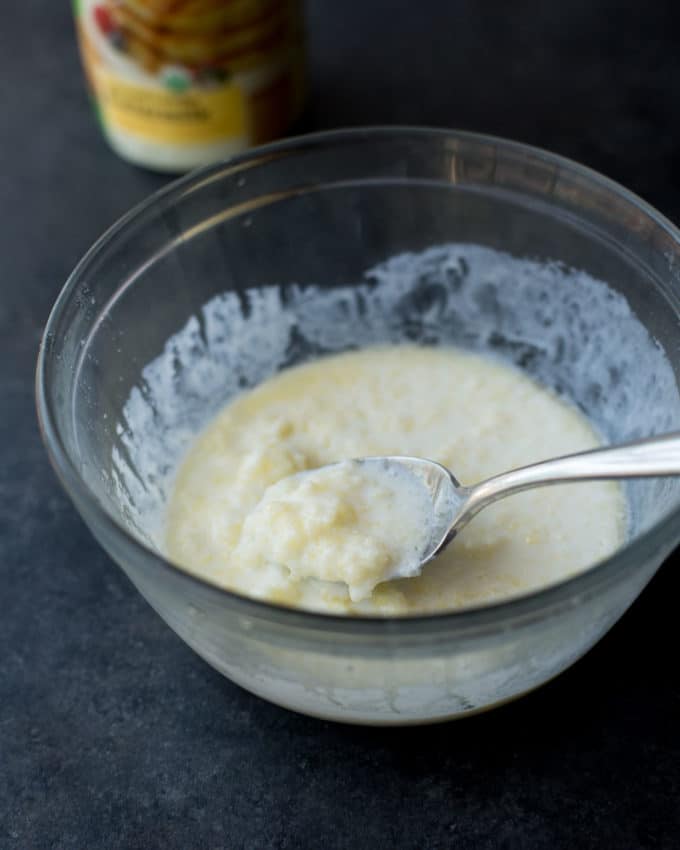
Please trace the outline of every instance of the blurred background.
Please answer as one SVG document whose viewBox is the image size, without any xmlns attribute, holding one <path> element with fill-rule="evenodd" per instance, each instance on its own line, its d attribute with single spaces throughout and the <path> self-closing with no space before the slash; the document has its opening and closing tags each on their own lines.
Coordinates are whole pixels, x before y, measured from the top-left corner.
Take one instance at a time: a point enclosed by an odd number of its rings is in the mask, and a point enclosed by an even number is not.
<svg viewBox="0 0 680 850">
<path fill-rule="evenodd" d="M 488 716 L 444 727 L 396 732 L 343 728 L 288 714 L 241 691 L 196 659 L 145 605 L 86 532 L 48 467 L 35 422 L 32 381 L 41 328 L 61 287 L 83 252 L 119 215 L 173 178 L 130 165 L 110 150 L 96 121 L 79 58 L 72 9 L 65 0 L 23 0 L 3 7 L 0 45 L 0 546 L 0 848 L 164 847 L 168 848 L 421 847 L 676 847 L 680 826 L 679 686 L 675 656 L 678 583 L 677 565 L 666 564 L 636 606 L 598 647 L 559 680 L 524 701 Z M 614 0 L 419 0 L 310 0 L 306 5 L 309 99 L 294 132 L 379 124 L 415 124 L 473 130 L 508 137 L 573 157 L 627 186 L 676 222 L 680 220 L 680 74 L 675 3 Z"/>
</svg>

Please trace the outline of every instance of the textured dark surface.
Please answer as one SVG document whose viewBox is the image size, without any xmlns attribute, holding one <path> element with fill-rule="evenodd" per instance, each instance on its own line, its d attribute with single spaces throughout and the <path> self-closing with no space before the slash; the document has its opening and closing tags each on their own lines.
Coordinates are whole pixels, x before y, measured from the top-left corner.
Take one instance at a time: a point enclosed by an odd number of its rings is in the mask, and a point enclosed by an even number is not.
<svg viewBox="0 0 680 850">
<path fill-rule="evenodd" d="M 65 277 L 95 236 L 165 179 L 127 166 L 108 151 L 90 114 L 76 55 L 68 3 L 51 0 L 23 0 L 3 8 L 0 41 L 0 848 L 114 848 L 439 848 L 677 848 L 680 844 L 680 691 L 677 630 L 680 577 L 676 564 L 666 564 L 639 601 L 594 651 L 558 680 L 531 696 L 492 714 L 438 727 L 387 731 L 336 726 L 287 713 L 238 689 L 197 659 L 150 610 L 90 537 L 50 472 L 35 426 L 31 383 L 40 330 Z M 313 94 L 307 128 L 386 122 L 455 126 L 506 135 L 573 156 L 626 184 L 677 221 L 680 217 L 680 80 L 673 3 L 451 0 L 447 2 L 312 0 L 309 16 Z"/>
</svg>

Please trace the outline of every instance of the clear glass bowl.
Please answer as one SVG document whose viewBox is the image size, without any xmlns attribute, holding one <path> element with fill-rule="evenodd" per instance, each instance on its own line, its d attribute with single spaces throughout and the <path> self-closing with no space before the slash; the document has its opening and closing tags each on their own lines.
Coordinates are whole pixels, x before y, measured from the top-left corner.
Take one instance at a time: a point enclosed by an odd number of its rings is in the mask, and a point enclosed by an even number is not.
<svg viewBox="0 0 680 850">
<path fill-rule="evenodd" d="M 647 329 L 665 354 L 671 378 L 653 418 L 645 394 L 658 380 L 654 367 L 631 372 L 632 391 L 641 397 L 632 414 L 618 418 L 612 410 L 604 429 L 613 440 L 677 425 L 680 400 L 674 375 L 680 367 L 679 232 L 651 208 L 613 182 L 558 156 L 507 141 L 457 132 L 410 129 L 373 129 L 319 134 L 269 146 L 182 179 L 133 210 L 97 242 L 69 278 L 49 318 L 39 357 L 37 379 L 38 411 L 45 442 L 60 479 L 95 536 L 169 625 L 210 664 L 234 681 L 269 700 L 310 715 L 355 723 L 402 724 L 442 720 L 489 708 L 535 688 L 573 663 L 609 629 L 636 597 L 680 538 L 680 496 L 675 482 L 646 482 L 629 491 L 640 510 L 629 541 L 614 557 L 558 585 L 502 603 L 438 615 L 393 619 L 347 618 L 298 611 L 253 600 L 219 588 L 166 561 L 145 539 L 143 513 L 134 518 L 116 466 L 130 452 L 124 408 L 136 386 L 144 389 L 143 369 L 207 302 L 225 292 L 237 292 L 248 312 L 247 288 L 276 285 L 284 303 L 297 284 L 316 283 L 328 289 L 367 282 L 365 271 L 393 256 L 446 243 L 471 243 L 589 273 L 625 296 L 637 322 Z M 416 279 L 407 321 L 389 325 L 388 337 L 428 342 L 438 314 Z M 196 381 L 182 380 L 181 357 L 173 381 L 175 405 L 190 424 L 205 412 Z M 537 340 L 523 340 L 521 326 L 513 338 L 497 333 L 501 352 L 530 367 Z M 239 386 L 266 375 L 226 376 L 223 388 L 210 393 L 215 409 Z M 284 362 L 296 363 L 319 352 L 290 332 Z M 247 353 L 263 339 L 241 333 L 236 344 Z M 153 446 L 156 411 L 152 409 L 144 440 Z M 146 474 L 141 490 L 153 490 L 155 476 Z M 613 340 L 620 318 L 614 309 L 610 319 Z M 564 273 L 553 285 L 566 287 L 573 276 Z M 273 314 L 270 332 L 281 331 Z M 600 410 L 609 410 L 600 391 Z M 593 400 L 576 398 L 586 409 Z"/>
</svg>

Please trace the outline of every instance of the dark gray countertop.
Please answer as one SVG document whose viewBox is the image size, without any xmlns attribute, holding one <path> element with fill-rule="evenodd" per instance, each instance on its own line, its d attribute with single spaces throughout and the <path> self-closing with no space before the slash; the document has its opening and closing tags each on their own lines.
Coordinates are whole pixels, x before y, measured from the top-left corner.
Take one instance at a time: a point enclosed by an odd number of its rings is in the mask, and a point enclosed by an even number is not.
<svg viewBox="0 0 680 850">
<path fill-rule="evenodd" d="M 666 564 L 630 612 L 590 654 L 561 678 L 529 697 L 488 715 L 436 727 L 389 730 L 343 727 L 290 714 L 238 689 L 204 664 L 161 622 L 91 538 L 50 471 L 35 425 L 32 378 L 41 327 L 66 276 L 89 244 L 122 213 L 166 180 L 130 167 L 109 152 L 90 113 L 77 58 L 68 3 L 27 0 L 4 8 L 0 28 L 0 515 L 0 849 L 178 848 L 517 848 L 678 848 L 680 841 L 680 686 L 677 631 L 680 576 L 677 564 Z M 676 30 L 669 3 L 452 0 L 448 2 L 312 0 L 309 17 L 313 95 L 307 129 L 382 122 L 455 126 L 513 137 L 575 157 L 631 187 L 673 219 L 680 220 L 680 75 Z"/>
</svg>

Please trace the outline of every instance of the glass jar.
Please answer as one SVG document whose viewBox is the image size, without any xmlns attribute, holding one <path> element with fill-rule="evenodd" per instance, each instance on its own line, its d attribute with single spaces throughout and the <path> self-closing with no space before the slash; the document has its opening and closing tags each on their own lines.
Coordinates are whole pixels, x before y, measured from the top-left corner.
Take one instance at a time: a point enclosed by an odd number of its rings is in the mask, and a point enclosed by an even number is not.
<svg viewBox="0 0 680 850">
<path fill-rule="evenodd" d="M 179 172 L 217 161 L 253 145 L 269 141 L 283 134 L 301 111 L 304 94 L 304 59 L 302 13 L 300 0 L 76 0 L 75 11 L 81 54 L 102 129 L 115 152 L 133 163 L 162 171 Z"/>
</svg>

